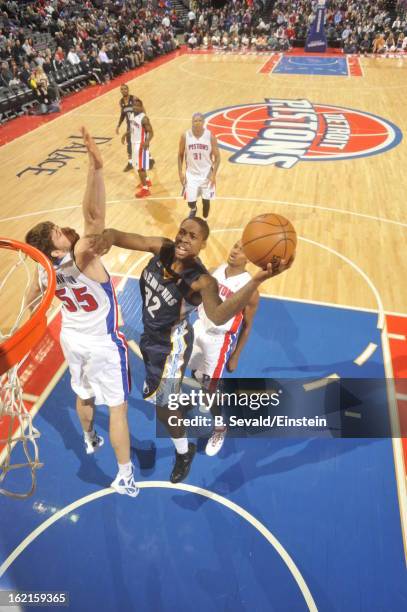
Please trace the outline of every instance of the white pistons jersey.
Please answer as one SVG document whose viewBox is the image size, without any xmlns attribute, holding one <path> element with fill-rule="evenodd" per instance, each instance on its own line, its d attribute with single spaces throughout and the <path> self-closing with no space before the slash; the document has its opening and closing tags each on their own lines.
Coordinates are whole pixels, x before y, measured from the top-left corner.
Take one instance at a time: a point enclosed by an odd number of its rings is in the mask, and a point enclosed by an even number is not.
<svg viewBox="0 0 407 612">
<path fill-rule="evenodd" d="M 103 283 L 90 279 L 81 272 L 75 262 L 71 251 L 56 265 L 54 264 L 57 286 L 55 294 L 62 302 L 62 326 L 65 331 L 70 331 L 91 336 L 109 335 L 118 331 L 118 306 L 114 288 L 111 279 Z"/>
<path fill-rule="evenodd" d="M 211 275 L 218 281 L 219 291 L 219 296 L 223 301 L 236 292 L 249 282 L 252 277 L 247 271 L 240 274 L 226 277 L 225 272 L 228 264 L 223 264 L 214 271 Z M 216 326 L 210 321 L 206 315 L 202 303 L 198 309 L 199 317 L 206 332 L 212 334 L 222 334 L 229 333 L 233 334 L 237 332 L 243 320 L 243 311 L 239 312 L 232 318 L 222 325 Z"/>
<path fill-rule="evenodd" d="M 186 166 L 186 174 L 195 177 L 195 176 L 208 178 L 208 177 L 212 167 L 211 150 L 211 133 L 208 129 L 204 129 L 202 136 L 198 138 L 194 136 L 191 129 L 186 132 L 185 154 Z"/>
<path fill-rule="evenodd" d="M 146 131 L 142 124 L 142 121 L 145 116 L 145 113 L 136 114 L 132 112 L 133 113 L 129 113 L 129 117 L 130 137 L 132 144 L 143 144 L 145 141 Z"/>
</svg>

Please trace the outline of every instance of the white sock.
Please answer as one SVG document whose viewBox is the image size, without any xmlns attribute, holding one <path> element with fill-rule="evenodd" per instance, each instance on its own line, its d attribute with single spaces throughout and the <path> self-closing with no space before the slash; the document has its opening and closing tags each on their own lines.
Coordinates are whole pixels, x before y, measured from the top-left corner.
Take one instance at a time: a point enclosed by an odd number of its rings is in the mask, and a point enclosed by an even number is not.
<svg viewBox="0 0 407 612">
<path fill-rule="evenodd" d="M 132 163 L 132 159 L 129 159 L 128 162 L 128 164 L 132 166 L 133 164 Z"/>
<path fill-rule="evenodd" d="M 176 438 L 178 439 L 171 438 L 178 454 L 186 454 L 188 451 L 188 440 L 187 436 L 182 438 Z"/>
<path fill-rule="evenodd" d="M 89 442 L 93 442 L 96 441 L 97 437 L 96 431 L 93 427 L 92 430 L 88 432 L 86 431 L 84 432 L 84 436 L 85 440 Z"/>
<path fill-rule="evenodd" d="M 132 462 L 130 461 L 129 463 L 123 464 L 118 463 L 119 474 L 125 478 L 127 478 L 131 476 L 132 472 Z"/>
</svg>

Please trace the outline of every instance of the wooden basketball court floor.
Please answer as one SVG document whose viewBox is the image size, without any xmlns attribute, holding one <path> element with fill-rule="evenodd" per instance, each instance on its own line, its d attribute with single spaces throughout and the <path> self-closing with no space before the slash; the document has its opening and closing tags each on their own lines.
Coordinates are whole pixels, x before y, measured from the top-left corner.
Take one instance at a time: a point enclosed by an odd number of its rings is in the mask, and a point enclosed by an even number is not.
<svg viewBox="0 0 407 612">
<path fill-rule="evenodd" d="M 185 492 L 184 504 L 161 488 L 151 491 L 158 497 L 149 508 L 137 515 L 138 502 L 97 496 L 114 464 L 111 453 L 99 461 L 105 476 L 101 478 L 97 466 L 85 466 L 76 448 L 78 435 L 68 377 L 60 361 L 41 374 L 40 404 L 47 398 L 36 419 L 43 429 L 42 448 L 47 458 L 34 499 L 27 502 L 2 499 L 2 522 L 11 526 L 1 545 L 1 588 L 69 590 L 60 575 L 48 580 L 28 564 L 45 550 L 54 557 L 71 536 L 83 542 L 92 531 L 95 512 L 83 517 L 75 536 L 68 535 L 62 519 L 50 542 L 18 547 L 46 517 L 40 507 L 61 509 L 89 495 L 96 495 L 103 522 L 112 514 L 119 525 L 114 544 L 96 554 L 119 554 L 139 570 L 142 562 L 120 542 L 120 528 L 126 520 L 156 531 L 157 554 L 152 562 L 160 577 L 164 598 L 155 600 L 152 586 L 140 601 L 128 592 L 127 571 L 112 585 L 112 610 L 119 600 L 136 609 L 189 610 L 195 593 L 200 593 L 202 608 L 219 600 L 219 609 L 399 610 L 407 598 L 405 583 L 406 507 L 405 461 L 399 426 L 406 422 L 407 396 L 401 380 L 407 377 L 407 329 L 405 176 L 407 111 L 403 101 L 407 61 L 395 58 L 360 58 L 362 77 L 280 74 L 268 69 L 269 56 L 179 53 L 128 82 L 131 92 L 142 98 L 155 133 L 151 148 L 156 162 L 151 199 L 134 199 L 136 179 L 132 173 L 122 173 L 127 153 L 115 131 L 118 118 L 119 82 L 93 88 L 79 106 L 0 146 L 1 190 L 0 235 L 22 240 L 29 227 L 48 218 L 61 226 L 82 227 L 80 204 L 86 177 L 86 157 L 79 145 L 79 127 L 84 124 L 99 141 L 104 160 L 107 195 L 107 225 L 144 234 L 173 236 L 187 212 L 177 174 L 178 141 L 196 111 L 204 112 L 223 144 L 216 196 L 209 218 L 212 234 L 202 258 L 209 268 L 220 264 L 247 222 L 258 213 L 273 212 L 289 217 L 300 237 L 295 264 L 289 272 L 264 284 L 262 302 L 251 339 L 236 375 L 322 378 L 333 374 L 351 378 L 388 378 L 388 414 L 394 437 L 381 441 L 320 440 L 306 452 L 293 441 L 232 441 L 210 466 L 194 468 L 188 480 L 192 488 L 211 491 L 237 503 L 261 521 L 265 530 L 277 533 L 281 545 L 291 553 L 294 568 L 285 560 L 302 596 L 292 593 L 282 569 L 253 543 L 263 568 L 249 566 L 251 536 L 232 535 L 246 563 L 224 572 L 224 590 L 217 582 L 218 594 L 211 592 L 212 561 L 224 558 L 215 543 L 205 541 L 204 532 L 220 538 L 230 555 L 236 554 L 223 531 L 229 523 L 210 509 L 206 526 L 195 541 L 190 528 L 191 513 L 201 512 L 200 491 Z M 266 137 L 265 106 L 281 108 L 328 114 L 328 135 L 345 134 L 347 144 L 329 161 L 319 127 L 307 153 L 289 169 L 263 164 L 262 156 L 249 153 L 253 138 Z M 136 343 L 139 333 L 137 279 L 145 259 L 138 254 L 114 249 L 106 258 L 107 268 L 119 278 L 130 278 L 121 299 L 126 333 Z M 179 536 L 186 549 L 197 547 L 200 563 L 209 563 L 198 587 L 188 572 L 188 556 L 176 559 L 191 581 L 191 592 L 183 592 L 178 601 L 156 559 L 171 559 Z M 131 418 L 140 456 L 144 429 L 151 438 L 151 417 L 138 396 L 143 368 L 135 352 L 132 358 L 137 389 Z M 157 442 L 157 462 L 139 461 L 142 478 L 166 481 L 172 450 L 167 440 Z M 18 286 L 2 302 L 2 321 L 8 321 L 17 306 Z M 76 590 L 72 576 L 71 597 L 77 610 L 86 609 L 84 589 Z M 377 576 L 384 564 L 392 594 L 365 575 Z M 234 581 L 241 585 L 246 570 L 254 574 L 248 582 L 251 597 L 241 595 Z M 189 533 L 171 535 L 173 512 Z M 239 145 L 253 157 L 251 164 L 229 161 L 239 156 Z M 357 503 L 346 485 L 354 478 L 361 488 Z M 137 531 L 146 548 L 140 554 L 151 561 L 150 543 Z M 334 471 L 321 467 L 328 457 L 338 465 Z M 357 551 L 364 551 L 352 570 L 348 566 Z M 299 462 L 288 466 L 293 447 Z M 67 491 L 58 478 L 58 470 L 70 485 Z M 60 424 L 54 409 L 66 408 Z M 6 258 L 0 257 L 0 276 L 4 275 Z M 157 510 L 161 528 L 148 514 Z M 271 455 L 273 470 L 261 466 Z M 68 548 L 73 567 L 78 556 Z M 331 129 L 345 124 L 349 127 L 340 132 Z M 341 571 L 350 590 L 346 596 Z M 323 546 L 317 550 L 312 545 L 313 538 Z M 341 546 L 348 535 L 353 545 Z M 9 556 L 18 549 L 18 560 Z M 72 509 L 61 516 L 72 517 Z"/>
</svg>

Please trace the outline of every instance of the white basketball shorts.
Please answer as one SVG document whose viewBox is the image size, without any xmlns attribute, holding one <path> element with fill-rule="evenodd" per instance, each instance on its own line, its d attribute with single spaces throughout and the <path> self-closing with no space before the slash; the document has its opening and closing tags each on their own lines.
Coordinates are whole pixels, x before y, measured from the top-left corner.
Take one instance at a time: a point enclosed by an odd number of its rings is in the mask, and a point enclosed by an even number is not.
<svg viewBox="0 0 407 612">
<path fill-rule="evenodd" d="M 140 143 L 136 143 L 132 142 L 132 162 L 134 170 L 144 170 L 146 171 L 150 169 L 150 156 L 149 149 L 144 149 Z"/>
<path fill-rule="evenodd" d="M 200 195 L 203 199 L 210 200 L 214 199 L 215 195 L 215 188 L 210 182 L 208 178 L 191 175 L 186 175 L 185 193 L 184 191 L 185 198 L 187 202 L 195 202 Z"/>
<path fill-rule="evenodd" d="M 99 405 L 118 406 L 127 400 L 130 391 L 131 385 L 128 361 L 127 344 L 124 336 L 119 332 L 101 336 L 91 336 L 62 329 L 60 337 L 61 346 L 70 370 L 72 390 L 82 399 L 95 398 L 95 404 Z"/>
<path fill-rule="evenodd" d="M 209 380 L 222 378 L 225 367 L 235 345 L 237 333 L 208 333 L 204 328 L 199 318 L 193 325 L 194 331 L 194 341 L 192 354 L 188 366 L 192 370 L 196 370 L 195 377 L 199 380 Z"/>
</svg>

